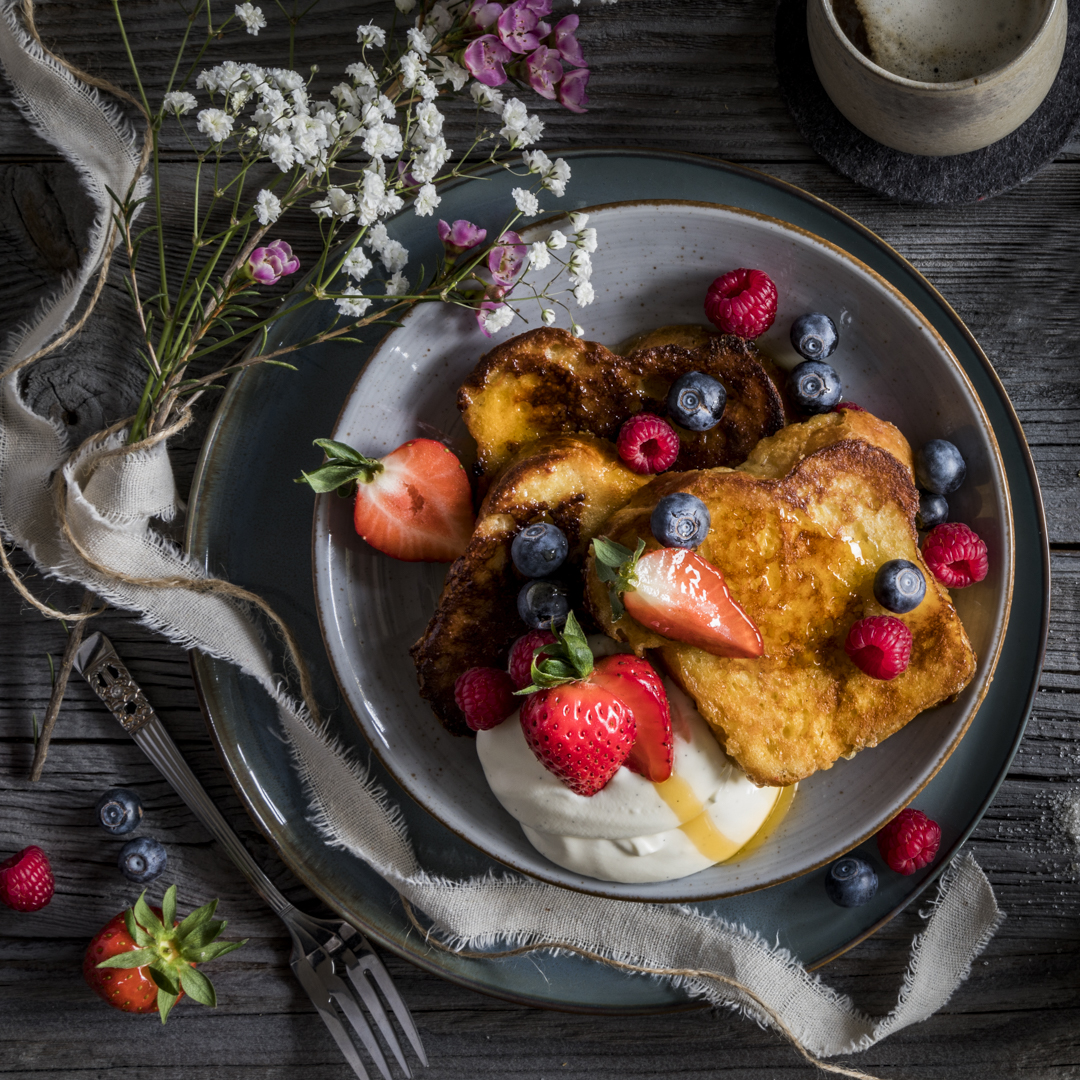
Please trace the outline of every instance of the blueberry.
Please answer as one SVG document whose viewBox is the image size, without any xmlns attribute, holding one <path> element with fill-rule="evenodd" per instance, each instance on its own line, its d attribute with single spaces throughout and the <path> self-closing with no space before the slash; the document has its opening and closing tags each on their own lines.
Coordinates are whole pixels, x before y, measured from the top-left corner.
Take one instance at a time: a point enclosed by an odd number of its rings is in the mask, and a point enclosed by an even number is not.
<svg viewBox="0 0 1080 1080">
<path fill-rule="evenodd" d="M 660 499 L 651 515 L 650 524 L 654 536 L 659 543 L 666 547 L 695 548 L 703 541 L 709 530 L 711 521 L 709 510 L 701 500 L 686 492 L 676 492 Z"/>
<path fill-rule="evenodd" d="M 825 888 L 829 899 L 839 906 L 848 907 L 857 907 L 869 902 L 876 893 L 878 886 L 878 876 L 869 863 L 857 857 L 849 855 L 838 860 L 829 867 L 825 880 Z"/>
<path fill-rule="evenodd" d="M 786 387 L 789 395 L 796 406 L 802 413 L 812 415 L 830 412 L 841 399 L 842 387 L 837 373 L 830 365 L 818 360 L 806 360 L 795 367 L 788 376 Z"/>
<path fill-rule="evenodd" d="M 918 528 L 922 530 L 928 530 L 948 520 L 948 503 L 944 496 L 926 491 L 919 491 L 919 507 L 916 520 Z"/>
<path fill-rule="evenodd" d="M 123 788 L 114 788 L 105 792 L 98 801 L 96 811 L 98 823 L 111 835 L 124 835 L 134 830 L 140 824 L 143 814 L 143 809 L 140 799 L 135 793 Z"/>
<path fill-rule="evenodd" d="M 835 324 L 829 316 L 820 312 L 810 312 L 800 316 L 793 322 L 790 332 L 790 339 L 793 346 L 800 355 L 809 360 L 823 359 L 832 354 L 838 343 L 838 334 Z"/>
<path fill-rule="evenodd" d="M 516 535 L 512 543 L 511 553 L 514 567 L 528 578 L 543 578 L 553 573 L 563 564 L 568 552 L 568 541 L 564 533 L 556 525 L 545 523 L 536 523 L 526 527 Z"/>
<path fill-rule="evenodd" d="M 938 495 L 946 495 L 956 490 L 962 483 L 966 475 L 966 464 L 962 455 L 955 445 L 946 440 L 937 439 L 927 443 L 915 454 L 915 471 L 917 482 L 921 488 Z"/>
<path fill-rule="evenodd" d="M 167 860 L 166 848 L 156 840 L 146 837 L 140 837 L 125 844 L 120 852 L 118 865 L 125 878 L 137 884 L 143 884 L 152 881 L 162 874 L 166 866 Z"/>
<path fill-rule="evenodd" d="M 901 559 L 896 559 L 885 563 L 879 569 L 875 577 L 873 589 L 875 598 L 886 609 L 896 614 L 904 614 L 916 609 L 925 597 L 926 585 L 924 575 L 916 565 L 909 561 Z"/>
<path fill-rule="evenodd" d="M 533 580 L 526 583 L 519 592 L 517 602 L 518 612 L 522 620 L 532 629 L 551 629 L 553 622 L 557 627 L 564 622 L 570 606 L 566 588 L 560 583 L 547 580 Z"/>
<path fill-rule="evenodd" d="M 704 431 L 715 427 L 719 422 L 725 409 L 727 393 L 722 383 L 707 375 L 697 371 L 690 371 L 677 379 L 672 385 L 667 398 L 668 415 L 674 422 L 691 431 Z"/>
</svg>

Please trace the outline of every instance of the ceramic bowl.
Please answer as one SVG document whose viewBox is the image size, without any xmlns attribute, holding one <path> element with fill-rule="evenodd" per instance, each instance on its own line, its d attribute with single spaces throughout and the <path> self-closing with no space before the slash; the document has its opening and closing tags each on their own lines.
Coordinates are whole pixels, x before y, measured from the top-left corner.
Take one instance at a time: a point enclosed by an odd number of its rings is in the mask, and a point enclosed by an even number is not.
<svg viewBox="0 0 1080 1080">
<path fill-rule="evenodd" d="M 979 149 L 999 140 L 1021 125 L 1043 101 L 1056 77 L 1065 48 L 1067 23 L 1066 0 L 1038 0 L 1046 7 L 1034 36 L 1010 62 L 992 71 L 962 81 L 935 83 L 917 81 L 897 75 L 874 63 L 851 42 L 839 23 L 832 0 L 807 0 L 807 28 L 812 58 L 821 83 L 837 108 L 857 128 L 881 144 L 912 154 L 934 156 L 959 154 Z"/>
<path fill-rule="evenodd" d="M 504 865 L 569 888 L 612 897 L 683 901 L 732 895 L 775 884 L 820 866 L 868 838 L 918 794 L 956 746 L 988 688 L 1005 632 L 1011 598 L 1013 535 L 1008 489 L 994 433 L 967 376 L 937 333 L 904 297 L 861 262 L 825 241 L 786 223 L 738 209 L 686 202 L 633 202 L 593 209 L 602 247 L 594 256 L 596 302 L 576 312 L 587 338 L 612 345 L 660 324 L 702 322 L 702 303 L 708 284 L 720 273 L 740 265 L 764 268 L 777 284 L 781 308 L 773 326 L 757 343 L 784 368 L 799 361 L 787 338 L 792 319 L 809 310 L 828 312 L 840 328 L 841 343 L 832 360 L 844 380 L 846 397 L 897 424 L 915 447 L 935 437 L 952 439 L 968 461 L 968 479 L 950 501 L 953 519 L 968 523 L 986 540 L 991 572 L 981 585 L 955 593 L 956 604 L 980 661 L 974 681 L 955 701 L 922 714 L 889 740 L 803 782 L 784 821 L 752 852 L 686 878 L 647 886 L 599 882 L 555 866 L 535 851 L 487 787 L 472 740 L 446 734 L 419 695 L 408 647 L 421 635 L 437 602 L 446 567 L 404 563 L 379 555 L 356 537 L 347 500 L 319 498 L 313 527 L 316 599 L 327 648 L 342 691 L 375 752 L 400 785 L 443 824 Z M 470 441 L 456 409 L 456 389 L 489 346 L 469 312 L 431 304 L 418 306 L 375 352 L 344 405 L 333 437 L 377 456 L 418 435 L 445 434 L 466 454 Z M 496 343 L 526 328 L 519 322 L 495 337 Z"/>
</svg>

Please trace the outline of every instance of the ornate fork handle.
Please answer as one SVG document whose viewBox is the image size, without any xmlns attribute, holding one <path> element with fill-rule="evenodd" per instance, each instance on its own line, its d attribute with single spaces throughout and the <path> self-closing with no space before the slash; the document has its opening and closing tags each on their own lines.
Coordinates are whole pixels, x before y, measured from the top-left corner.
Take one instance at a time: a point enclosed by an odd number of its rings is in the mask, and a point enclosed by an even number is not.
<svg viewBox="0 0 1080 1080">
<path fill-rule="evenodd" d="M 212 801 L 185 761 L 150 704 L 111 645 L 100 633 L 89 636 L 76 655 L 75 665 L 118 721 L 170 783 L 194 814 L 217 841 L 259 894 L 280 917 L 294 909 L 257 864 Z"/>
</svg>

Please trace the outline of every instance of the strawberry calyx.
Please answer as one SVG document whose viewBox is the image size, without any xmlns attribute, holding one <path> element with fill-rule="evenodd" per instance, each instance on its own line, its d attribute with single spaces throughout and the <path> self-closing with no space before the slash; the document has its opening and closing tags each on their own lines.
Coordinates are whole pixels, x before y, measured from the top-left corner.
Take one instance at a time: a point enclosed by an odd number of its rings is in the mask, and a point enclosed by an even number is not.
<svg viewBox="0 0 1080 1080">
<path fill-rule="evenodd" d="M 592 542 L 597 575 L 600 581 L 607 584 L 613 621 L 619 621 L 625 613 L 625 606 L 622 601 L 622 594 L 628 591 L 634 591 L 638 584 L 636 572 L 637 563 L 645 549 L 645 541 L 639 538 L 635 551 L 605 537 L 597 537 Z"/>
<path fill-rule="evenodd" d="M 163 1025 L 182 991 L 197 1002 L 211 1007 L 216 1005 L 216 993 L 209 979 L 194 967 L 196 963 L 205 963 L 240 947 L 247 941 L 227 942 L 215 940 L 226 927 L 228 920 L 215 920 L 213 916 L 218 903 L 216 899 L 196 909 L 175 926 L 176 885 L 167 888 L 162 902 L 160 918 L 146 901 L 144 891 L 132 907 L 123 913 L 126 930 L 137 948 L 112 956 L 97 964 L 98 968 L 144 968 L 157 988 L 157 1006 Z"/>
<path fill-rule="evenodd" d="M 293 482 L 309 484 L 316 493 L 327 493 L 335 490 L 339 496 L 348 497 L 354 493 L 358 483 L 369 483 L 385 468 L 381 461 L 366 457 L 353 448 L 336 440 L 319 438 L 312 443 L 324 451 L 328 460 L 317 469 L 309 473 L 302 470 L 300 477 Z"/>
<path fill-rule="evenodd" d="M 594 658 L 585 635 L 571 610 L 561 630 L 553 629 L 556 640 L 537 649 L 533 656 L 530 674 L 532 683 L 515 692 L 515 696 L 526 696 L 544 690 L 587 679 L 594 670 Z"/>
</svg>

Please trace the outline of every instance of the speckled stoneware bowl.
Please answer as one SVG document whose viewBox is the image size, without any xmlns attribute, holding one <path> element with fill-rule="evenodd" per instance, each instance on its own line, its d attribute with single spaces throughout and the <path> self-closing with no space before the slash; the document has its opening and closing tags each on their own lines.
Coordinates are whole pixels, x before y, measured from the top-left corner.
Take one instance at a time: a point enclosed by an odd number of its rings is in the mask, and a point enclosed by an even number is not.
<svg viewBox="0 0 1080 1080">
<path fill-rule="evenodd" d="M 935 330 L 899 292 L 850 254 L 789 224 L 750 212 L 702 203 L 648 201 L 598 207 L 590 211 L 603 245 L 594 257 L 596 302 L 577 314 L 587 338 L 611 345 L 665 322 L 702 322 L 702 300 L 713 277 L 736 266 L 762 267 L 775 280 L 781 300 L 777 320 L 757 343 L 784 368 L 799 361 L 787 339 L 792 318 L 810 309 L 828 312 L 840 328 L 841 344 L 831 360 L 845 383 L 845 396 L 898 425 L 914 446 L 939 436 L 956 442 L 968 462 L 968 479 L 950 501 L 952 519 L 969 523 L 988 543 L 991 570 L 985 582 L 953 595 L 980 662 L 975 679 L 955 702 L 927 711 L 886 742 L 803 782 L 782 825 L 748 855 L 668 883 L 621 885 L 583 877 L 552 864 L 534 850 L 488 789 L 472 740 L 446 735 L 419 694 L 408 647 L 420 636 L 437 602 L 445 566 L 402 563 L 378 554 L 354 535 L 349 502 L 321 497 L 314 518 L 315 593 L 328 652 L 344 695 L 378 757 L 400 785 L 444 825 L 508 867 L 570 888 L 615 897 L 677 902 L 732 895 L 782 882 L 826 863 L 869 837 L 917 795 L 957 745 L 986 693 L 1005 634 L 1012 594 L 1013 526 L 1007 482 L 994 433 L 968 378 Z M 464 450 L 470 441 L 456 409 L 456 390 L 487 346 L 469 313 L 439 305 L 420 305 L 378 348 L 345 403 L 333 436 L 377 456 L 420 434 L 446 433 Z M 520 322 L 495 338 L 502 340 L 525 328 Z"/>
<path fill-rule="evenodd" d="M 1066 43 L 1067 0 L 1034 0 L 1045 7 L 1035 32 L 1013 59 L 992 71 L 959 81 L 934 83 L 904 78 L 874 63 L 853 44 L 839 24 L 832 0 L 807 0 L 807 29 L 814 66 L 830 99 L 852 124 L 876 141 L 900 151 L 918 155 L 939 156 L 965 153 L 985 147 L 1009 134 L 1027 120 L 1048 94 L 1060 67 Z"/>
</svg>

